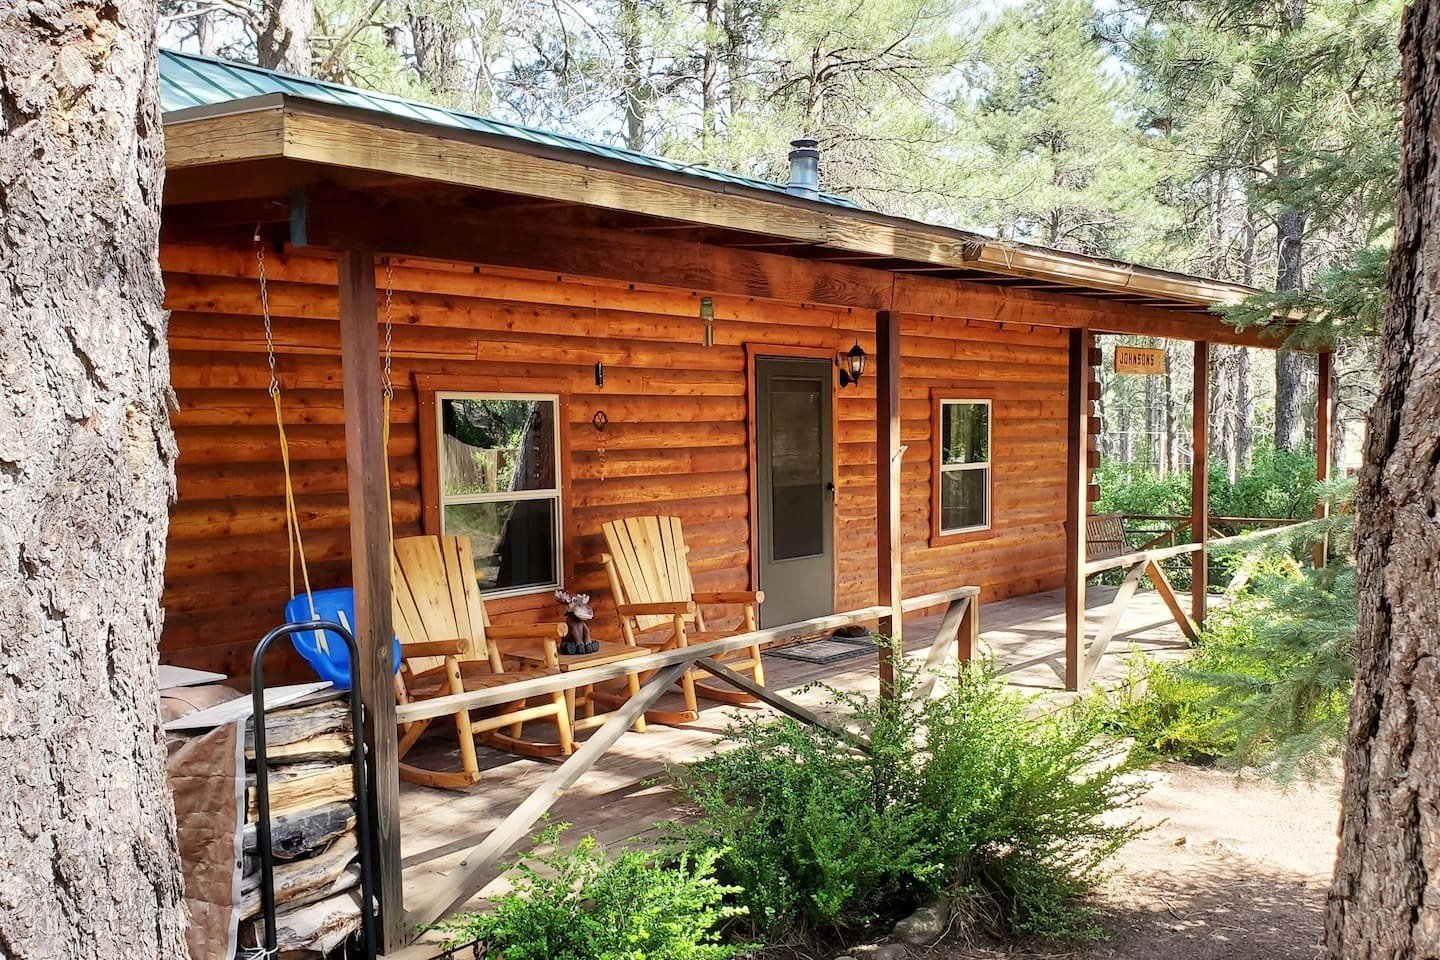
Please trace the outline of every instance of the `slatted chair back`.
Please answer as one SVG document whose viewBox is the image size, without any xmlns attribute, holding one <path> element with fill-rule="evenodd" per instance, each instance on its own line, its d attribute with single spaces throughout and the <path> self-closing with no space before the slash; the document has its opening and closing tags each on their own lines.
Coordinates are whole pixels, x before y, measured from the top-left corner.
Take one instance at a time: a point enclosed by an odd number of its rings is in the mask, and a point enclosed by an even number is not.
<svg viewBox="0 0 1440 960">
<path fill-rule="evenodd" d="M 1087 521 L 1087 560 L 1092 561 L 1111 559 L 1131 552 L 1126 538 L 1122 513 L 1110 513 L 1090 516 Z"/>
<path fill-rule="evenodd" d="M 392 560 L 393 625 L 404 649 L 406 644 L 430 641 L 462 640 L 465 645 L 462 660 L 486 659 L 489 653 L 486 636 L 489 620 L 480 595 L 469 538 L 454 536 L 415 536 L 394 540 Z M 410 660 L 411 671 L 421 672 L 444 663 L 441 657 L 423 657 Z"/>
<path fill-rule="evenodd" d="M 681 520 L 677 517 L 646 516 L 615 520 L 602 525 L 608 553 L 613 557 L 614 572 L 623 595 L 615 598 L 617 603 L 641 603 L 690 601 L 694 592 Z M 634 621 L 639 632 L 672 623 L 670 615 L 638 615 Z"/>
</svg>

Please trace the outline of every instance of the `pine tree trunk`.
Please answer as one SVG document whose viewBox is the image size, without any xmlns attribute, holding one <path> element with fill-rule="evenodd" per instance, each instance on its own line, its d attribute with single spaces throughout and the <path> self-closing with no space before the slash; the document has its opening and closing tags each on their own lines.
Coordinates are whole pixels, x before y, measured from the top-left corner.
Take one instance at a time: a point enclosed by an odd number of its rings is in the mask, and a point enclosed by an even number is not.
<svg viewBox="0 0 1440 960">
<path fill-rule="evenodd" d="M 257 59 L 260 66 L 306 77 L 312 73 L 311 36 L 315 14 L 313 0 L 269 0 L 268 7 L 269 17 L 257 40 Z"/>
<path fill-rule="evenodd" d="M 702 112 L 701 132 L 704 160 L 712 161 L 717 132 L 718 90 L 718 71 L 720 54 L 721 32 L 719 21 L 719 0 L 704 0 L 705 32 L 701 76 Z"/>
<path fill-rule="evenodd" d="M 10 959 L 186 957 L 184 913 L 173 811 L 166 781 L 156 678 L 161 583 L 174 451 L 167 413 L 168 359 L 157 250 L 163 145 L 157 94 L 154 0 L 52 0 L 46 3 L 0 3 L 0 318 L 0 667 L 0 955 Z"/>
<path fill-rule="evenodd" d="M 1307 361 L 1303 355 L 1281 349 L 1275 356 L 1275 447 L 1280 450 L 1295 452 L 1302 448 L 1305 436 L 1303 395 L 1306 381 Z M 1287 211 L 1277 219 L 1277 251 L 1278 267 L 1276 289 L 1280 291 L 1302 290 L 1301 257 L 1306 215 L 1300 211 Z"/>
<path fill-rule="evenodd" d="M 431 2 L 410 4 L 407 10 L 417 75 L 422 84 L 443 97 L 450 98 L 458 94 L 462 86 L 461 68 L 457 52 L 457 39 L 453 21 L 454 13 L 444 5 Z"/>
<path fill-rule="evenodd" d="M 1379 365 L 1381 390 L 1371 413 L 1366 458 L 1357 496 L 1357 572 L 1359 583 L 1356 679 L 1347 744 L 1339 859 L 1326 913 L 1326 951 L 1331 958 L 1430 958 L 1440 956 L 1440 755 L 1440 594 L 1440 524 L 1435 515 L 1435 491 L 1440 483 L 1440 432 L 1435 417 L 1440 405 L 1440 336 L 1440 154 L 1431 134 L 1440 120 L 1440 1 L 1418 0 L 1405 13 L 1401 36 L 1404 113 L 1399 207 Z"/>
</svg>

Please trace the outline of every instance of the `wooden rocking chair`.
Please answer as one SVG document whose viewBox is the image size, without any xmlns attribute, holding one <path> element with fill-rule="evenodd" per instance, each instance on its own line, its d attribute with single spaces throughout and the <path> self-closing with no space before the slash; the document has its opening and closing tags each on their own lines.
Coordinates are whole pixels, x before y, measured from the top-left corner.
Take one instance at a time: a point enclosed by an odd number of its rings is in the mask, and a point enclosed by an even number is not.
<svg viewBox="0 0 1440 960">
<path fill-rule="evenodd" d="M 401 703 L 476 690 L 558 672 L 558 641 L 567 628 L 560 623 L 500 628 L 489 623 L 479 589 L 468 537 L 417 536 L 395 540 L 392 560 L 393 618 L 404 664 L 396 679 L 397 697 Z M 531 756 L 569 755 L 573 748 L 569 711 L 563 691 L 535 698 L 543 703 L 533 706 L 520 699 L 493 715 L 475 718 L 467 709 L 453 714 L 459 742 L 462 769 L 457 772 L 435 771 L 400 762 L 400 778 L 428 786 L 454 788 L 472 785 L 481 778 L 475 747 L 476 738 L 503 749 Z M 544 666 L 506 673 L 496 642 L 502 639 L 537 641 L 546 653 Z M 545 743 L 521 739 L 525 722 L 552 719 L 557 729 L 557 742 Z M 402 761 L 432 721 L 425 720 L 401 725 L 397 752 Z"/>
<path fill-rule="evenodd" d="M 734 605 L 742 607 L 742 632 L 757 630 L 757 605 L 765 599 L 762 591 L 697 592 L 694 588 L 687 558 L 688 550 L 679 518 L 651 516 L 612 521 L 602 527 L 608 551 L 600 556 L 610 584 L 625 641 L 664 650 L 731 636 L 740 631 L 708 631 L 699 604 Z M 735 704 L 753 702 L 755 697 L 731 688 L 721 688 L 700 682 L 712 674 L 696 666 L 680 676 L 683 711 L 647 711 L 646 718 L 656 723 L 673 724 L 689 722 L 698 718 L 697 694 L 716 701 Z M 734 670 L 751 673 L 757 685 L 765 682 L 759 644 L 715 658 Z M 650 637 L 644 635 L 659 628 L 666 628 Z"/>
</svg>

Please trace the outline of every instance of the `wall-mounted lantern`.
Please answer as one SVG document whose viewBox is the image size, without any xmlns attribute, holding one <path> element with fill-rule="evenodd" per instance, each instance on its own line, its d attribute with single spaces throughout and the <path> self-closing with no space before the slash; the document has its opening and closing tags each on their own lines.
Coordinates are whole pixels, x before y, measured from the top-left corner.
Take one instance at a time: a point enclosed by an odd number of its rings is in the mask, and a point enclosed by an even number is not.
<svg viewBox="0 0 1440 960">
<path fill-rule="evenodd" d="M 860 346 L 857 341 L 850 350 L 837 355 L 836 364 L 840 369 L 839 378 L 839 384 L 842 389 L 851 384 L 858 384 L 865 371 L 867 356 L 864 350 Z"/>
<path fill-rule="evenodd" d="M 711 297 L 702 297 L 700 303 L 699 315 L 703 325 L 703 346 L 708 347 L 714 346 L 714 323 L 715 315 L 713 301 Z"/>
</svg>

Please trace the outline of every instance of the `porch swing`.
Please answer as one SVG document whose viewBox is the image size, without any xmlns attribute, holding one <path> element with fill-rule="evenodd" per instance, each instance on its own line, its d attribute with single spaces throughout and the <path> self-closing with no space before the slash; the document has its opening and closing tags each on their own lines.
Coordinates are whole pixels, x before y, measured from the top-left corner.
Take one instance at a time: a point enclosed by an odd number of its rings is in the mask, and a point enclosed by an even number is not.
<svg viewBox="0 0 1440 960">
<path fill-rule="evenodd" d="M 296 501 L 288 440 L 285 428 L 282 392 L 278 376 L 268 292 L 264 240 L 257 226 L 253 239 L 256 256 L 260 303 L 269 376 L 268 392 L 273 404 L 282 467 L 289 562 L 290 599 L 284 607 L 285 621 L 290 624 L 318 621 L 337 623 L 354 632 L 355 606 L 353 587 L 314 590 L 311 585 Z M 337 634 L 318 629 L 291 633 L 290 640 L 293 647 L 317 675 L 341 690 L 350 690 L 351 676 L 348 647 Z M 399 639 L 392 641 L 392 658 L 398 672 L 400 661 Z M 303 592 L 297 592 L 297 560 Z M 388 435 L 389 405 L 387 400 L 385 429 Z"/>
<path fill-rule="evenodd" d="M 388 454 L 382 465 L 392 546 L 391 560 L 394 636 L 391 643 L 398 703 L 491 687 L 558 671 L 558 641 L 567 628 L 561 623 L 514 627 L 491 626 L 480 595 L 469 540 L 464 537 L 415 536 L 395 539 L 390 498 Z M 493 715 L 473 718 L 467 709 L 454 713 L 461 770 L 435 771 L 400 762 L 400 778 L 435 787 L 462 787 L 477 783 L 481 773 L 475 750 L 475 740 L 512 752 L 535 756 L 568 755 L 573 749 L 570 708 L 564 691 L 528 700 L 523 698 L 503 706 Z M 284 610 L 290 624 L 326 618 L 350 629 L 356 615 L 353 587 L 312 590 L 303 546 L 275 357 L 263 244 L 257 232 L 256 248 L 262 317 L 283 474 L 292 595 Z M 292 645 L 318 675 L 342 689 L 350 688 L 348 647 L 327 630 L 293 632 Z M 382 384 L 382 449 L 388 452 L 393 395 L 393 266 L 386 257 Z M 496 641 L 503 638 L 539 643 L 544 666 L 507 672 Z M 401 725 L 397 753 L 402 762 L 433 719 Z M 537 720 L 553 721 L 558 736 L 551 743 L 524 739 L 524 723 Z M 298 592 L 295 571 L 298 559 L 302 592 Z"/>
</svg>

